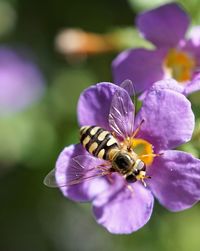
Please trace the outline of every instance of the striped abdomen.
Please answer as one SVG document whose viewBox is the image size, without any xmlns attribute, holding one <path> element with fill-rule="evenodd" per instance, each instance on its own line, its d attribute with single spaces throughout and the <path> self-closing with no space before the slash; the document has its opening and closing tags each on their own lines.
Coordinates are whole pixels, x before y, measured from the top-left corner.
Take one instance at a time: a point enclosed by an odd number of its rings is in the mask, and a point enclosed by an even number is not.
<svg viewBox="0 0 200 251">
<path fill-rule="evenodd" d="M 84 126 L 80 128 L 80 141 L 81 143 L 87 151 L 91 153 L 92 155 L 102 159 L 109 160 L 109 153 L 111 153 L 111 150 L 115 150 L 114 149 L 118 150 L 119 146 L 117 141 L 110 132 L 100 127 L 94 126 Z"/>
</svg>

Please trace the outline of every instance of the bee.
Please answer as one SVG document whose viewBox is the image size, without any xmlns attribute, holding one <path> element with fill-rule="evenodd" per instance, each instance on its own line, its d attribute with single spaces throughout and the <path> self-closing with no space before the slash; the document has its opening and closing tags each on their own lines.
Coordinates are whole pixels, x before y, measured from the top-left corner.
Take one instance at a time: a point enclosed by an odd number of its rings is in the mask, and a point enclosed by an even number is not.
<svg viewBox="0 0 200 251">
<path fill-rule="evenodd" d="M 143 161 L 137 158 L 136 154 L 128 145 L 124 144 L 120 144 L 120 142 L 116 139 L 112 133 L 100 127 L 96 126 L 83 126 L 80 130 L 80 141 L 83 146 L 89 153 L 98 158 L 103 159 L 110 162 L 111 166 L 110 171 L 113 172 L 117 172 L 121 174 L 125 178 L 128 183 L 137 181 L 141 179 L 146 176 L 146 167 Z"/>
<path fill-rule="evenodd" d="M 108 176 L 108 178 L 114 173 L 120 174 L 124 179 L 126 183 L 132 183 L 139 180 L 146 186 L 144 179 L 149 178 L 146 174 L 146 165 L 133 150 L 131 146 L 131 142 L 138 132 L 144 121 L 143 119 L 135 131 L 133 127 L 134 123 L 135 107 L 130 105 L 130 92 L 133 92 L 133 87 L 132 82 L 127 80 L 120 86 L 126 90 L 117 90 L 114 94 L 112 100 L 108 119 L 110 128 L 114 131 L 109 131 L 96 125 L 81 126 L 80 131 L 80 142 L 82 146 L 86 151 L 86 154 L 73 157 L 68 165 L 67 172 L 62 175 L 60 179 L 56 178 L 56 169 L 54 169 L 44 178 L 44 184 L 50 187 L 67 186 L 75 185 L 91 179 L 104 176 Z M 81 146 L 75 145 L 79 147 Z"/>
</svg>

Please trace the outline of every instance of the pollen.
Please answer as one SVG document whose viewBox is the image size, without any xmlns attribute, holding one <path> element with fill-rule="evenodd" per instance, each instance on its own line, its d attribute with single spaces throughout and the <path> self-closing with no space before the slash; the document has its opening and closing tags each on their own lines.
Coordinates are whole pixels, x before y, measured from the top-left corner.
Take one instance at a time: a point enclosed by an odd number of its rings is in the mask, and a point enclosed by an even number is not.
<svg viewBox="0 0 200 251">
<path fill-rule="evenodd" d="M 138 138 L 134 138 L 131 143 L 131 147 L 136 154 L 137 154 L 138 158 L 142 160 L 147 166 L 151 165 L 153 161 L 156 154 L 154 154 L 153 150 L 153 146 L 147 141 L 143 139 Z"/>
<path fill-rule="evenodd" d="M 164 66 L 166 73 L 177 80 L 178 82 L 185 83 L 185 82 L 190 80 L 192 76 L 192 74 L 195 68 L 196 64 L 195 59 L 189 54 L 185 52 L 175 49 L 170 49 L 166 57 L 164 62 Z"/>
</svg>

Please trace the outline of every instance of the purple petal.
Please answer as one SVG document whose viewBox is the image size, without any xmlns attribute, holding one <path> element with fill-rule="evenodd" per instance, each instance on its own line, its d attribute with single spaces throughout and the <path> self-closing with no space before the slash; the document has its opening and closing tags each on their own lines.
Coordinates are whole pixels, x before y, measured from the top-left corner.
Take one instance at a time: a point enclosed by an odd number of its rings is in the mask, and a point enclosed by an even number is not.
<svg viewBox="0 0 200 251">
<path fill-rule="evenodd" d="M 193 26 L 190 31 L 189 34 L 189 38 L 194 45 L 196 46 L 200 46 L 200 26 Z"/>
<path fill-rule="evenodd" d="M 154 44 L 159 47 L 174 47 L 178 44 L 181 39 L 183 39 L 188 28 L 190 20 L 186 13 L 182 9 L 180 6 L 175 3 L 170 3 L 149 11 L 147 11 L 139 15 L 137 21 L 137 25 L 143 37 L 150 41 Z"/>
<path fill-rule="evenodd" d="M 181 45 L 180 43 L 180 48 L 184 51 L 188 52 L 195 60 L 197 65 L 196 66 L 198 71 L 200 67 L 200 26 L 195 26 L 194 28 L 193 26 L 190 32 L 187 40 L 182 41 Z"/>
<path fill-rule="evenodd" d="M 199 91 L 200 91 L 200 73 L 199 73 L 191 80 L 193 81 L 191 81 L 185 86 L 184 95 L 186 95 L 186 96 L 194 92 Z"/>
<path fill-rule="evenodd" d="M 152 83 L 161 79 L 164 77 L 163 64 L 164 59 L 167 52 L 166 50 L 156 50 L 136 49 L 128 50 L 121 53 L 115 59 L 112 64 L 112 70 L 113 74 L 114 82 L 119 85 L 123 80 L 128 78 L 133 82 L 135 89 L 137 93 L 141 92 L 151 87 Z"/>
<path fill-rule="evenodd" d="M 72 145 L 64 149 L 59 156 L 56 165 L 56 171 L 55 169 L 56 179 L 57 183 L 61 190 L 64 195 L 69 198 L 76 201 L 87 201 L 92 200 L 95 196 L 103 191 L 108 187 L 107 182 L 104 177 L 91 179 L 86 181 L 79 184 L 68 186 L 63 186 L 63 184 L 68 184 L 69 179 L 72 180 L 74 174 L 74 179 L 77 179 L 77 173 L 78 177 L 82 170 L 79 170 L 80 166 L 76 166 L 76 170 L 74 169 L 72 170 L 73 166 L 72 159 L 76 156 L 82 155 L 88 156 L 88 154 L 83 148 L 80 144 L 76 145 Z M 91 167 L 96 167 L 102 160 L 92 157 L 94 158 L 90 158 L 90 163 L 86 166 L 83 157 L 81 163 L 87 170 Z"/>
<path fill-rule="evenodd" d="M 162 90 L 169 89 L 177 92 L 182 93 L 184 92 L 184 88 L 182 84 L 181 86 L 176 80 L 172 79 L 164 79 L 166 80 L 161 80 L 154 83 L 151 89 L 152 90 L 159 90 L 157 89 Z"/>
<path fill-rule="evenodd" d="M 151 216 L 152 212 L 154 199 L 150 191 L 140 184 L 138 183 L 133 185 L 133 193 L 126 187 L 117 179 L 117 182 L 107 191 L 99 195 L 93 202 L 93 210 L 96 218 L 99 224 L 103 225 L 109 232 L 116 234 L 126 234 L 131 233 L 137 230 L 145 225 L 149 220 Z"/>
<path fill-rule="evenodd" d="M 105 129 L 110 130 L 108 119 L 113 95 L 117 90 L 122 90 L 120 87 L 115 85 L 111 83 L 103 82 L 105 83 L 100 83 L 91 87 L 87 88 L 81 95 L 79 99 L 77 112 L 78 116 L 79 124 L 83 126 L 86 125 L 97 125 Z"/>
<path fill-rule="evenodd" d="M 150 91 L 154 90 L 158 90 L 159 88 L 159 90 L 170 89 L 176 91 L 185 95 L 185 92 L 184 94 L 185 89 L 183 85 L 178 84 L 178 82 L 176 80 L 172 79 L 164 79 L 166 80 L 161 80 L 154 83 L 151 88 L 145 91 L 139 96 L 139 100 L 142 101 L 144 100 L 146 96 L 149 92 Z"/>
<path fill-rule="evenodd" d="M 148 173 L 152 178 L 147 182 L 150 188 L 154 194 L 161 204 L 167 208 L 172 211 L 178 211 L 186 209 L 190 207 L 200 199 L 200 160 L 195 158 L 190 154 L 179 151 L 175 151 L 165 151 L 162 157 L 156 158 L 153 164 Z"/>
<path fill-rule="evenodd" d="M 143 101 L 143 105 L 136 118 L 136 127 L 144 118 L 144 122 L 138 135 L 139 138 L 145 139 L 151 143 L 155 148 L 155 151 L 157 151 L 174 148 L 190 140 L 193 132 L 194 126 L 194 115 L 192 111 L 190 102 L 186 98 L 185 96 L 179 93 L 169 89 L 155 89 L 149 92 Z"/>
</svg>

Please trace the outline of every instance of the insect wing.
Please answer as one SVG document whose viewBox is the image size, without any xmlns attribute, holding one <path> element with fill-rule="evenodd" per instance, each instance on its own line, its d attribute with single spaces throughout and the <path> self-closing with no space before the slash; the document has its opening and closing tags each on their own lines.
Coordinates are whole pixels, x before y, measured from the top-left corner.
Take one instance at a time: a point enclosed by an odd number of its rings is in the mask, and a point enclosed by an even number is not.
<svg viewBox="0 0 200 251">
<path fill-rule="evenodd" d="M 126 90 L 131 97 L 133 101 L 135 106 L 134 115 L 135 117 L 135 111 L 137 111 L 137 106 L 136 95 L 136 91 L 134 86 L 132 82 L 133 81 L 126 79 L 128 80 L 123 81 L 120 85 L 120 87 Z"/>
<path fill-rule="evenodd" d="M 109 168 L 110 168 L 110 164 L 109 163 L 89 155 L 80 155 L 75 157 L 70 161 L 69 168 L 65 169 L 61 171 L 56 171 L 58 170 L 54 169 L 48 173 L 44 180 L 44 184 L 49 187 L 61 187 L 75 185 L 95 178 L 104 176 L 109 174 L 110 173 Z"/>
<path fill-rule="evenodd" d="M 47 186 L 50 187 L 58 187 L 55 176 L 55 169 L 52 170 L 48 173 L 44 179 L 43 183 Z"/>
<path fill-rule="evenodd" d="M 114 94 L 111 104 L 109 116 L 109 124 L 118 137 L 124 139 L 132 135 L 133 133 L 134 120 L 135 112 L 135 107 L 127 91 L 122 89 L 121 90 L 117 90 Z"/>
<path fill-rule="evenodd" d="M 134 96 L 136 96 L 136 92 L 133 84 L 132 81 L 127 79 L 128 80 L 123 81 L 120 85 L 120 87 L 126 90 L 130 96 L 136 97 Z"/>
</svg>

